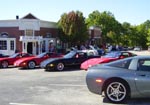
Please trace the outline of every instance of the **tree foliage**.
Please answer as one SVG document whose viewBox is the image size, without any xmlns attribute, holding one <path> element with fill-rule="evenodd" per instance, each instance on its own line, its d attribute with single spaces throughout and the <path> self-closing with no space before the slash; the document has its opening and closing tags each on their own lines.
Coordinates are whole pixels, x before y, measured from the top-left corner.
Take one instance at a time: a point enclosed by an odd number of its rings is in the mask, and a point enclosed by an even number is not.
<svg viewBox="0 0 150 105">
<path fill-rule="evenodd" d="M 72 12 L 62 14 L 61 18 L 58 23 L 60 27 L 60 39 L 65 42 L 72 42 L 76 43 L 79 42 L 83 42 L 87 40 L 88 38 L 88 34 L 87 34 L 89 27 L 94 26 L 101 28 L 102 32 L 102 36 L 103 44 L 109 43 L 112 44 L 119 44 L 123 46 L 140 46 L 143 48 L 147 48 L 145 47 L 150 46 L 150 20 L 148 20 L 143 23 L 139 25 L 131 25 L 130 23 L 126 22 L 122 23 L 122 24 L 117 21 L 112 13 L 108 11 L 100 12 L 97 10 L 96 10 L 89 14 L 89 15 L 86 19 L 83 17 L 83 13 L 79 11 L 70 11 Z"/>
<path fill-rule="evenodd" d="M 79 11 L 70 11 L 72 12 L 67 13 L 69 14 L 65 13 L 61 16 L 61 18 L 58 23 L 59 25 L 59 26 L 64 34 L 62 34 L 61 39 L 65 38 L 67 41 L 73 43 L 74 41 L 74 43 L 86 41 L 88 37 L 87 30 L 85 22 L 85 18 L 83 17 L 83 13 Z"/>
<path fill-rule="evenodd" d="M 100 12 L 96 10 L 97 11 L 93 11 L 86 20 L 86 22 L 88 27 L 92 26 L 96 26 L 100 27 L 102 31 L 103 43 L 111 43 L 111 41 L 112 41 L 117 44 L 119 43 L 120 37 L 118 37 L 121 33 L 122 27 L 121 29 L 121 24 L 115 19 L 114 15 L 110 12 L 105 11 L 101 13 Z"/>
</svg>

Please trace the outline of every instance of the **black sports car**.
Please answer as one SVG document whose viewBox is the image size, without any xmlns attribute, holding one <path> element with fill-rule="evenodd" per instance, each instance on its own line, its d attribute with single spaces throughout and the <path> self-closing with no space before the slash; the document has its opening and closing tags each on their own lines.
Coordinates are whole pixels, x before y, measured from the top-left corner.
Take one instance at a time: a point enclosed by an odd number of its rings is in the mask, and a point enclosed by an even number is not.
<svg viewBox="0 0 150 105">
<path fill-rule="evenodd" d="M 61 58 L 50 58 L 41 62 L 40 67 L 45 69 L 45 71 L 56 70 L 61 71 L 65 69 L 67 67 L 74 67 L 72 66 L 80 67 L 80 64 L 86 60 L 92 58 L 101 57 L 98 55 L 93 55 L 95 54 L 90 52 L 84 51 L 71 51 L 65 55 Z"/>
</svg>

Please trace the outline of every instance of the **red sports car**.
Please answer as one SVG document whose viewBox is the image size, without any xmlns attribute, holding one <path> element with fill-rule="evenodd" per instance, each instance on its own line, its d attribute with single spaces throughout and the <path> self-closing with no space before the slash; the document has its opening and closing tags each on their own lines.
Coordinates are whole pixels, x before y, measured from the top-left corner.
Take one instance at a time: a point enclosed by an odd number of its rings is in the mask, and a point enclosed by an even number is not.
<svg viewBox="0 0 150 105">
<path fill-rule="evenodd" d="M 63 55 L 59 55 L 55 53 L 43 52 L 45 53 L 42 53 L 38 55 L 33 57 L 23 58 L 18 60 L 14 62 L 14 66 L 19 67 L 32 69 L 36 67 L 37 65 L 38 67 L 40 63 L 45 60 L 49 58 L 63 57 L 61 56 Z"/>
<path fill-rule="evenodd" d="M 23 58 L 33 56 L 31 54 L 19 52 L 20 53 L 16 53 L 8 57 L 0 58 L 0 67 L 2 68 L 6 68 L 10 65 L 13 65 L 15 61 L 21 58 Z"/>
<path fill-rule="evenodd" d="M 113 61 L 120 59 L 122 59 L 128 57 L 135 56 L 137 55 L 127 51 L 113 51 L 111 52 L 106 54 L 106 55 L 99 58 L 94 58 L 87 60 L 81 64 L 80 69 L 87 70 L 88 68 L 97 64 L 107 63 Z"/>
</svg>

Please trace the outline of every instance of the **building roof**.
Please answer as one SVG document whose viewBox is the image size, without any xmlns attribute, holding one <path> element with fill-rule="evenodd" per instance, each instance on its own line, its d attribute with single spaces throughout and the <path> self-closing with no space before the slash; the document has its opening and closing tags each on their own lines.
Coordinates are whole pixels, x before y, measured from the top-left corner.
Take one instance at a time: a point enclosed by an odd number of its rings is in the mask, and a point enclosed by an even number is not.
<svg viewBox="0 0 150 105">
<path fill-rule="evenodd" d="M 39 19 L 32 14 L 30 13 L 28 14 L 21 19 Z"/>
</svg>

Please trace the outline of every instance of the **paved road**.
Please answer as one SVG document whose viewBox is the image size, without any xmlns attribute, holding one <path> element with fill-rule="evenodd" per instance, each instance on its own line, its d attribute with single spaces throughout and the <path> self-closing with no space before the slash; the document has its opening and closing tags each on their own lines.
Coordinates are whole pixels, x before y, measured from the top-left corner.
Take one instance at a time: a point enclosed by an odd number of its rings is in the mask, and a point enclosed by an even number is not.
<svg viewBox="0 0 150 105">
<path fill-rule="evenodd" d="M 89 92 L 86 86 L 85 80 L 86 72 L 81 70 L 76 70 L 60 72 L 46 72 L 45 73 L 43 69 L 25 70 L 18 70 L 18 68 L 11 68 L 7 69 L 0 69 L 0 105 L 112 105 L 107 100 L 100 96 Z M 133 99 L 135 100 L 130 100 L 125 104 L 128 105 L 150 105 L 150 103 L 149 99 Z"/>
</svg>

